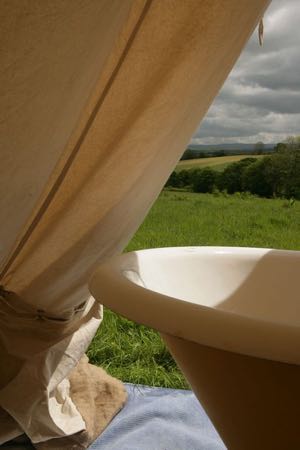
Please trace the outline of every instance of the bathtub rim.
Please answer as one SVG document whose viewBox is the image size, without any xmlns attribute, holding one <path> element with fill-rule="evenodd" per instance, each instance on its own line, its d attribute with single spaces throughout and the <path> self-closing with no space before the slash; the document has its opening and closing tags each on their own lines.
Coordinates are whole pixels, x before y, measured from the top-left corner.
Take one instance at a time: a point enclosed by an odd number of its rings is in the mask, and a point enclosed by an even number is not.
<svg viewBox="0 0 300 450">
<path fill-rule="evenodd" d="M 140 286 L 129 280 L 123 273 L 128 269 L 126 262 L 135 255 L 140 256 L 145 253 L 149 255 L 157 253 L 166 253 L 191 252 L 215 254 L 219 253 L 236 254 L 249 254 L 261 256 L 272 251 L 284 257 L 291 256 L 300 260 L 300 251 L 245 247 L 201 246 L 189 247 L 166 247 L 134 251 L 113 257 L 100 265 L 90 279 L 89 286 L 92 295 L 100 302 L 113 311 L 126 317 L 131 320 L 153 328 L 158 331 L 204 345 L 223 350 L 281 362 L 300 365 L 300 326 L 255 318 L 181 300 Z M 172 314 L 170 314 L 170 306 L 172 302 Z"/>
</svg>

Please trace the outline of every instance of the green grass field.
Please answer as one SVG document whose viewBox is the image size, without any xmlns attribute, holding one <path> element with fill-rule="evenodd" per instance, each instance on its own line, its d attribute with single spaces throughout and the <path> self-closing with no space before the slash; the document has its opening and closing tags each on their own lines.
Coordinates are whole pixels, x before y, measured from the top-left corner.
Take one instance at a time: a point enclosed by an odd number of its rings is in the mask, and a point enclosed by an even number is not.
<svg viewBox="0 0 300 450">
<path fill-rule="evenodd" d="M 233 155 L 231 156 L 209 157 L 190 160 L 186 160 L 180 161 L 176 167 L 175 171 L 179 171 L 185 169 L 203 168 L 208 166 L 214 169 L 214 170 L 221 171 L 231 163 L 250 157 L 260 158 L 266 155 Z"/>
<path fill-rule="evenodd" d="M 191 245 L 217 245 L 263 247 L 300 250 L 300 202 L 292 203 L 286 200 L 249 197 L 242 198 L 237 195 L 230 196 L 163 191 L 125 251 L 155 247 Z M 89 349 L 88 354 L 92 362 L 103 367 L 111 374 L 125 381 L 136 383 L 177 388 L 187 388 L 186 383 L 157 333 L 143 326 L 137 325 L 106 310 L 104 320 Z"/>
</svg>

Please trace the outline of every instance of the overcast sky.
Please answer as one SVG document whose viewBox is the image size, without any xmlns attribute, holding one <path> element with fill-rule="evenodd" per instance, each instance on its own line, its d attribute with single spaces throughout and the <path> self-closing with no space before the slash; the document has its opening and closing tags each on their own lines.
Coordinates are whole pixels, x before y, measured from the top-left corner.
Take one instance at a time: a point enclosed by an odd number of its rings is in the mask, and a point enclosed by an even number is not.
<svg viewBox="0 0 300 450">
<path fill-rule="evenodd" d="M 222 89 L 209 110 L 204 120 L 192 139 L 192 143 L 211 144 L 238 142 L 250 143 L 260 141 L 267 143 L 283 141 L 288 135 L 300 135 L 300 0 L 273 0 L 264 17 L 264 42 L 263 47 L 259 47 L 257 29 L 253 34 Z"/>
</svg>

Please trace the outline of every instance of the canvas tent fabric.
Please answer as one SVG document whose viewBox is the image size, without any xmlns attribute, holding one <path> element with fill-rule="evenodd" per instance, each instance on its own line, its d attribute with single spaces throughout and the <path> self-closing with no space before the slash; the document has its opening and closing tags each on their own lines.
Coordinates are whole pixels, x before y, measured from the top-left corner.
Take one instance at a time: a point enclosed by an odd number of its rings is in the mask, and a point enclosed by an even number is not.
<svg viewBox="0 0 300 450">
<path fill-rule="evenodd" d="M 0 128 L 1 150 L 0 203 L 1 219 L 0 242 L 0 281 L 1 289 L 0 312 L 0 406 L 13 418 L 14 428 L 0 431 L 0 444 L 24 431 L 34 443 L 65 436 L 84 430 L 85 424 L 70 395 L 68 375 L 80 360 L 102 319 L 101 306 L 90 297 L 87 287 L 89 276 L 100 261 L 121 251 L 145 216 L 186 146 L 190 138 L 227 76 L 251 33 L 264 13 L 269 0 L 90 0 L 30 1 L 3 0 L 0 5 L 1 24 L 0 35 Z"/>
</svg>

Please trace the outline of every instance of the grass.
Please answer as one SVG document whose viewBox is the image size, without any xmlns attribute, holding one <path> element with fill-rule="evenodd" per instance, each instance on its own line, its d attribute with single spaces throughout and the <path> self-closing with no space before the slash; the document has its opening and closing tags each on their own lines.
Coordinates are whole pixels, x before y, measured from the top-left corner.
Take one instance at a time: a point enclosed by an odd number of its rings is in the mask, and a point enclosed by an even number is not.
<svg viewBox="0 0 300 450">
<path fill-rule="evenodd" d="M 277 199 L 266 199 L 237 195 L 230 196 L 163 191 L 151 210 L 146 219 L 129 244 L 126 251 L 155 247 L 190 245 L 219 245 L 265 247 L 300 250 L 300 203 Z M 179 388 L 186 388 L 187 384 L 157 333 L 153 330 L 136 324 L 106 309 L 104 320 L 89 349 L 88 354 L 92 362 L 103 367 L 111 374 L 124 381 L 142 384 Z"/>
<path fill-rule="evenodd" d="M 104 319 L 95 337 L 90 346 L 88 353 L 91 362 L 104 368 L 112 375 L 122 380 L 136 384 L 141 384 L 174 388 L 186 388 L 187 384 L 161 339 L 159 334 L 153 330 L 141 325 L 136 324 L 118 315 L 107 309 L 105 309 Z"/>
<path fill-rule="evenodd" d="M 266 155 L 233 155 L 231 156 L 209 157 L 190 160 L 184 160 L 179 162 L 175 170 L 178 171 L 185 169 L 189 169 L 209 167 L 213 167 L 214 170 L 221 171 L 231 163 L 250 157 L 260 158 Z"/>
<path fill-rule="evenodd" d="M 193 245 L 217 245 L 263 247 L 293 249 L 300 249 L 300 202 L 296 201 L 291 207 L 288 200 L 256 198 L 252 196 L 234 195 L 230 196 L 181 192 L 164 191 L 154 205 L 148 216 L 128 246 L 127 251 L 145 248 L 170 246 Z"/>
</svg>

